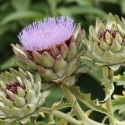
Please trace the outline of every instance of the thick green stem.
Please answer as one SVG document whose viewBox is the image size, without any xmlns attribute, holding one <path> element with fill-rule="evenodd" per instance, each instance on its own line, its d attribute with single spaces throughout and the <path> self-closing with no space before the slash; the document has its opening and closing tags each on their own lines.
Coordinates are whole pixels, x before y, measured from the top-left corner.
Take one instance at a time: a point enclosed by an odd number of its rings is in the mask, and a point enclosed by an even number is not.
<svg viewBox="0 0 125 125">
<path fill-rule="evenodd" d="M 112 115 L 113 113 L 112 108 L 111 97 L 109 97 L 106 101 L 106 106 L 108 110 Z M 116 125 L 115 119 L 109 116 L 108 116 L 110 121 L 110 125 Z"/>
<path fill-rule="evenodd" d="M 106 67 L 104 67 L 102 71 L 103 71 L 103 77 L 104 83 L 103 83 L 105 87 L 105 92 L 108 93 L 109 93 L 110 90 L 112 86 L 113 82 L 113 75 L 114 71 Z M 108 96 L 108 99 L 106 101 L 106 106 L 109 112 L 113 115 L 112 107 L 111 98 L 111 94 L 109 98 Z M 108 117 L 110 121 L 110 125 L 116 125 L 116 121 L 113 117 L 109 116 Z"/>
<path fill-rule="evenodd" d="M 83 121 L 85 123 L 82 125 L 105 125 L 101 123 L 99 123 L 88 118 L 83 111 L 77 101 L 74 95 L 71 94 L 71 93 L 65 84 L 62 83 L 61 85 L 61 89 L 62 89 L 66 97 L 70 104 L 71 103 L 73 106 L 72 107 L 74 111 L 75 112 L 78 119 Z"/>
<path fill-rule="evenodd" d="M 73 105 L 73 109 L 76 114 L 77 118 L 80 120 L 81 120 L 85 121 L 86 119 L 87 118 L 83 116 L 85 115 L 83 112 L 76 99 L 74 96 L 75 95 L 72 95 L 70 91 L 69 91 L 65 85 L 65 84 L 62 83 L 61 86 L 61 88 L 66 96 L 66 97 L 70 104 L 71 103 Z"/>
<path fill-rule="evenodd" d="M 45 113 L 52 114 L 59 117 L 64 119 L 71 123 L 75 124 L 76 125 L 82 125 L 82 122 L 77 120 L 69 115 L 62 112 L 55 110 L 50 109 L 52 108 L 41 107 L 40 110 L 41 111 Z"/>
</svg>

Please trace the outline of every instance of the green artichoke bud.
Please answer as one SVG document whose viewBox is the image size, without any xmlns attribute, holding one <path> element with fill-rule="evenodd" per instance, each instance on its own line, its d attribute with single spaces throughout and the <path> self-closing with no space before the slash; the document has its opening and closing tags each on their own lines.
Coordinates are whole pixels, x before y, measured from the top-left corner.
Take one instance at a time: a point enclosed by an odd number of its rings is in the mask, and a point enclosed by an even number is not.
<svg viewBox="0 0 125 125">
<path fill-rule="evenodd" d="M 82 58 L 84 59 L 93 60 L 98 68 L 99 67 L 107 66 L 113 70 L 117 70 L 120 66 L 125 64 L 125 22 L 124 18 L 121 18 L 121 21 L 120 18 L 116 15 L 114 16 L 110 13 L 108 17 L 108 20 L 102 20 L 102 21 L 98 18 L 97 17 L 95 27 L 91 26 L 90 25 L 89 32 L 89 40 L 85 39 L 84 42 L 84 43 L 86 46 L 86 53 Z"/>
<path fill-rule="evenodd" d="M 83 55 L 84 51 L 82 39 L 84 39 L 85 34 L 84 30 L 81 30 L 81 27 L 79 23 L 76 27 L 72 20 L 68 18 L 63 17 L 60 17 L 56 18 L 50 18 L 46 19 L 43 23 L 39 22 L 36 24 L 29 25 L 29 26 L 23 29 L 19 36 L 18 36 L 22 45 L 23 46 L 17 45 L 12 45 L 14 53 L 17 55 L 20 60 L 21 61 L 15 61 L 15 62 L 18 66 L 27 70 L 29 70 L 39 72 L 40 75 L 47 81 L 58 83 L 74 73 L 78 73 L 82 72 L 83 73 L 89 71 L 89 67 L 85 65 L 81 65 L 80 56 Z"/>
<path fill-rule="evenodd" d="M 15 69 L 10 69 L 10 72 L 1 73 L 0 76 L 0 118 L 5 119 L 7 125 L 9 125 L 16 121 L 18 121 L 22 124 L 25 124 L 29 119 L 30 118 L 37 118 L 39 115 L 39 109 L 43 104 L 45 102 L 45 98 L 49 95 L 50 91 L 48 90 L 41 92 L 41 78 L 39 74 L 33 75 L 29 72 L 25 72 L 21 69 L 18 70 L 20 71 L 13 70 Z"/>
</svg>

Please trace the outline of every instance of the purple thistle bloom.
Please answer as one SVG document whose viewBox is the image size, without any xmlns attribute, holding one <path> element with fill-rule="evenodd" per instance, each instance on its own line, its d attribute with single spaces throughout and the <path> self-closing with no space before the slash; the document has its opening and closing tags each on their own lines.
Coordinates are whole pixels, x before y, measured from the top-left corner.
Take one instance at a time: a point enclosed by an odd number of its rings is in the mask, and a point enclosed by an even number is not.
<svg viewBox="0 0 125 125">
<path fill-rule="evenodd" d="M 23 47 L 27 50 L 40 50 L 49 49 L 53 46 L 59 45 L 60 44 L 64 42 L 70 38 L 70 37 L 73 33 L 75 27 L 74 20 L 71 19 L 67 17 L 59 16 L 61 17 L 54 18 L 56 17 L 45 18 L 44 21 L 41 20 L 37 22 L 34 22 L 26 27 L 20 32 L 18 36 L 19 40 Z"/>
</svg>

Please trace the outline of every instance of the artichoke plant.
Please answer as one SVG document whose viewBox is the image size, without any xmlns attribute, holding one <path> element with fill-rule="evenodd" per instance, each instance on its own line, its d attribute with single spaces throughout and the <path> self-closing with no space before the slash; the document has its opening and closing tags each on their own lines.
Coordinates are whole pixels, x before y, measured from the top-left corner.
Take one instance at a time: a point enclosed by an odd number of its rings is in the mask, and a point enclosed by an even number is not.
<svg viewBox="0 0 125 125">
<path fill-rule="evenodd" d="M 83 55 L 84 51 L 82 39 L 84 39 L 85 34 L 84 30 L 81 30 L 81 27 L 79 23 L 76 27 L 76 25 L 73 20 L 67 17 L 66 17 L 60 16 L 62 17 L 53 18 L 55 17 L 46 18 L 42 21 L 35 22 L 23 29 L 18 36 L 21 45 L 17 44 L 16 45 L 12 44 L 13 50 L 14 52 L 20 60 L 15 62 L 18 66 L 27 70 L 39 72 L 39 74 L 43 77 L 45 81 L 49 81 L 57 83 L 59 83 L 66 78 L 71 75 L 75 72 L 76 73 L 83 72 L 81 73 L 87 72 L 90 68 L 87 66 L 82 64 L 80 60 L 80 56 Z"/>
<path fill-rule="evenodd" d="M 122 18 L 120 19 L 117 15 L 113 16 L 110 12 L 107 22 L 106 20 L 100 20 L 98 17 L 96 20 L 95 28 L 91 25 L 89 29 L 89 39 L 85 39 L 84 42 L 84 43 L 86 47 L 86 52 L 84 56 L 82 57 L 83 59 L 92 60 L 95 62 L 96 68 L 103 67 L 103 66 L 107 66 L 113 70 L 117 70 L 120 66 L 125 64 L 125 22 L 124 18 Z"/>
<path fill-rule="evenodd" d="M 50 91 L 48 90 L 41 92 L 41 78 L 39 74 L 33 75 L 29 72 L 25 72 L 21 69 L 18 70 L 20 71 L 13 70 L 15 69 L 10 69 L 10 72 L 1 73 L 0 76 L 0 118 L 6 119 L 5 120 L 7 124 L 8 125 L 12 124 L 14 121 L 18 121 L 23 124 L 27 122 L 29 118 L 37 118 L 39 115 L 39 109 L 43 104 L 45 100 L 45 98 L 49 95 Z"/>
</svg>

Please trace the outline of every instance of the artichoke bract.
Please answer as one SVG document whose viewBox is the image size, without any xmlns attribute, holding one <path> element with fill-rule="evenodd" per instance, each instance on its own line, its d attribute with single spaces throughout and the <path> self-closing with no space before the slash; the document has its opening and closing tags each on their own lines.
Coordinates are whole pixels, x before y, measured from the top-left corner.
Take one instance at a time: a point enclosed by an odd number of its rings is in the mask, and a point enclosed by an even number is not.
<svg viewBox="0 0 125 125">
<path fill-rule="evenodd" d="M 33 75 L 29 72 L 25 72 L 21 69 L 18 70 L 20 71 L 13 70 L 15 69 L 10 69 L 10 72 L 1 73 L 0 76 L 0 118 L 4 118 L 7 124 L 7 125 L 11 124 L 16 121 L 18 121 L 23 124 L 25 124 L 29 119 L 30 118 L 37 118 L 39 115 L 39 109 L 43 104 L 45 102 L 45 98 L 50 94 L 50 91 L 48 90 L 41 92 L 41 78 L 39 74 Z"/>
<path fill-rule="evenodd" d="M 114 16 L 110 13 L 107 20 L 100 20 L 98 17 L 96 20 L 95 28 L 91 25 L 89 29 L 89 39 L 85 39 L 84 42 L 84 43 L 86 47 L 86 52 L 84 56 L 80 58 L 91 60 L 94 61 L 96 66 L 99 67 L 107 66 L 113 70 L 117 70 L 120 66 L 125 64 L 125 22 L 124 18 L 121 18 L 121 19 L 116 15 Z"/>
<path fill-rule="evenodd" d="M 40 75 L 47 81 L 51 81 L 57 83 L 59 83 L 67 77 L 71 75 L 75 72 L 76 73 L 83 72 L 81 73 L 87 72 L 90 68 L 86 65 L 82 65 L 82 63 L 80 60 L 80 56 L 84 54 L 84 49 L 82 39 L 84 39 L 85 34 L 84 30 L 81 30 L 81 28 L 80 24 L 76 25 L 75 25 L 73 20 L 67 17 L 59 16 L 61 17 L 53 18 L 55 17 L 45 18 L 43 22 L 41 21 L 35 22 L 23 29 L 18 36 L 21 45 L 17 44 L 16 45 L 12 44 L 13 50 L 20 60 L 15 62 L 18 66 L 27 70 L 39 72 Z"/>
</svg>

